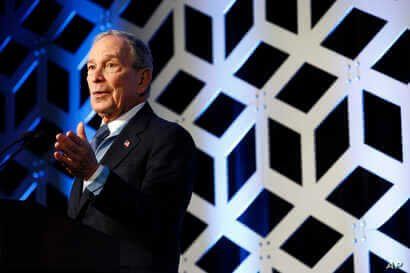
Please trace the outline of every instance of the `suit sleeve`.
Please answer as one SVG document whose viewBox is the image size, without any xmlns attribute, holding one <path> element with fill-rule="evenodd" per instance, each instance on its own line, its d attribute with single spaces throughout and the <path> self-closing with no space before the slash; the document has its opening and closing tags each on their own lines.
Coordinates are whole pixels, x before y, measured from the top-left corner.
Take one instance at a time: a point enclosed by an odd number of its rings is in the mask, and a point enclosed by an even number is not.
<svg viewBox="0 0 410 273">
<path fill-rule="evenodd" d="M 94 203 L 96 208 L 119 221 L 126 223 L 138 223 L 138 227 L 144 226 L 152 232 L 156 230 L 162 233 L 164 228 L 169 231 L 178 228 L 190 199 L 192 192 L 192 187 L 195 162 L 194 155 L 195 147 L 192 138 L 185 130 L 178 126 L 174 126 L 166 130 L 161 131 L 155 138 L 152 148 L 147 160 L 146 167 L 146 172 L 142 182 L 141 190 L 137 190 L 111 171 L 103 188 L 99 195 L 95 197 Z"/>
</svg>

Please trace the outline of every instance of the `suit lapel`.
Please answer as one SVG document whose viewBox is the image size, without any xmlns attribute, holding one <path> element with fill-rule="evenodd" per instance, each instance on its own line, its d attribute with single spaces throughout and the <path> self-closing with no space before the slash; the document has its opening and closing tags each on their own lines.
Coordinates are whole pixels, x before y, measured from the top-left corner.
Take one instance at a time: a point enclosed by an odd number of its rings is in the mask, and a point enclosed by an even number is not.
<svg viewBox="0 0 410 273">
<path fill-rule="evenodd" d="M 111 169 L 113 169 L 121 163 L 121 162 L 128 154 L 131 151 L 137 146 L 140 141 L 139 134 L 145 130 L 153 114 L 152 109 L 147 102 L 142 109 L 133 117 L 123 129 L 120 134 L 116 137 L 112 145 L 106 153 L 101 161 L 101 163 L 107 166 Z"/>
<path fill-rule="evenodd" d="M 153 115 L 153 111 L 147 102 L 142 109 L 131 119 L 114 141 L 104 156 L 101 161 L 102 164 L 108 166 L 112 171 L 128 154 L 132 150 L 137 146 L 140 140 L 138 135 L 144 131 Z M 88 190 L 83 192 L 82 189 L 83 182 L 76 178 L 73 190 L 74 197 L 73 199 L 75 206 L 74 212 L 77 219 L 80 216 L 82 211 L 92 195 Z"/>
</svg>

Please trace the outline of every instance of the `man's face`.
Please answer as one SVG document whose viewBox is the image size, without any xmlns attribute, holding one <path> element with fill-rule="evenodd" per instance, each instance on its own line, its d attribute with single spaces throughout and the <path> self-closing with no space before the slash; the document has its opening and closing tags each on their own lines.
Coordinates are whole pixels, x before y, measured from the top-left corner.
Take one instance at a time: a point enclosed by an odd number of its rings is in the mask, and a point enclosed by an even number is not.
<svg viewBox="0 0 410 273">
<path fill-rule="evenodd" d="M 91 99 L 91 105 L 94 111 L 100 115 L 105 122 L 111 121 L 130 109 L 137 104 L 144 100 L 138 95 L 143 92 L 141 88 L 141 71 L 132 67 L 133 61 L 129 45 L 122 37 L 108 35 L 95 42 L 89 53 L 89 57 L 87 65 L 87 69 L 88 73 L 87 78 Z"/>
</svg>

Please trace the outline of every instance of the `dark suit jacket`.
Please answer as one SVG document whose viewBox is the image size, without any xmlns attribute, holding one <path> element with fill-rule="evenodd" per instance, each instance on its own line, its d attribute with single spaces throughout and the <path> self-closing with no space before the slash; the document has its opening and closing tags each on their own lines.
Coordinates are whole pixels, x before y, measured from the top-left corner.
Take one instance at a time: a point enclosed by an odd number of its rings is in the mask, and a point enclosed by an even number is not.
<svg viewBox="0 0 410 273">
<path fill-rule="evenodd" d="M 120 259 L 121 265 L 141 268 L 141 272 L 169 272 L 176 273 L 178 268 L 180 252 L 179 248 L 182 221 L 192 193 L 192 181 L 195 146 L 191 136 L 179 125 L 164 120 L 155 115 L 147 103 L 128 123 L 114 141 L 112 145 L 103 158 L 101 163 L 110 169 L 110 173 L 102 191 L 96 196 L 82 192 L 82 181 L 77 178 L 74 182 L 69 199 L 68 210 L 68 216 L 82 223 L 119 239 L 121 243 Z"/>
</svg>

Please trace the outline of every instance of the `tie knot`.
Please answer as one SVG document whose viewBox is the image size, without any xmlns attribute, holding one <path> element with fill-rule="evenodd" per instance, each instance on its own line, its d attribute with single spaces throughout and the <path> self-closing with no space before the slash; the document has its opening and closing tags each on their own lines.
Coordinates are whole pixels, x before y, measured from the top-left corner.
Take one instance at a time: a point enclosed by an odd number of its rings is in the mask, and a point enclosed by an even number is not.
<svg viewBox="0 0 410 273">
<path fill-rule="evenodd" d="M 96 132 L 92 140 L 91 145 L 94 150 L 95 151 L 96 151 L 101 142 L 107 137 L 110 133 L 108 126 L 105 124 L 99 128 Z"/>
</svg>

